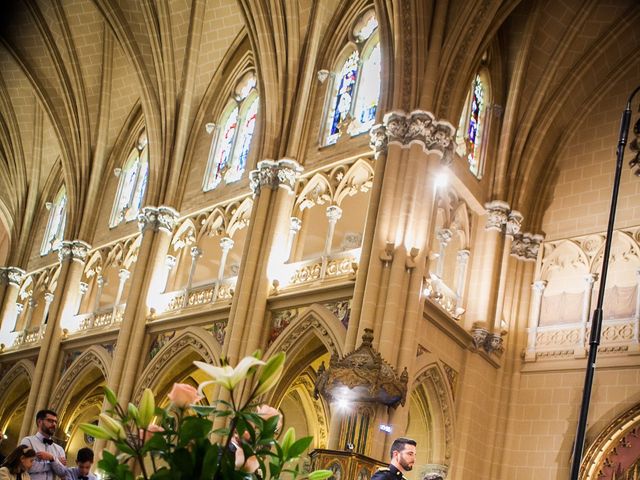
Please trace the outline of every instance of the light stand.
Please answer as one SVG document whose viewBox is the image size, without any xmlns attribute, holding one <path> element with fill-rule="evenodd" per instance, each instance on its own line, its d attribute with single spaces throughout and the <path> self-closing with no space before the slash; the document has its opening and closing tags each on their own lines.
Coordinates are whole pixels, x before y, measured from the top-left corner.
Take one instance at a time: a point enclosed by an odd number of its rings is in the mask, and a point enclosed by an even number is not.
<svg viewBox="0 0 640 480">
<path fill-rule="evenodd" d="M 580 413 L 574 446 L 570 479 L 577 480 L 579 476 L 586 432 L 586 428 L 598 348 L 601 338 L 603 315 L 603 305 L 608 267 L 614 227 L 616 209 L 622 169 L 624 152 L 627 141 L 632 114 L 631 105 L 634 96 L 640 91 L 638 86 L 631 94 L 622 115 L 617 153 L 617 161 L 607 230 L 599 289 L 596 307 L 593 313 L 589 343 L 590 345 Z M 640 152 L 630 163 L 631 168 L 638 168 L 640 161 Z M 639 135 L 640 121 L 635 127 L 634 132 Z M 634 173 L 640 176 L 640 169 Z M 638 139 L 633 142 L 637 146 Z"/>
</svg>

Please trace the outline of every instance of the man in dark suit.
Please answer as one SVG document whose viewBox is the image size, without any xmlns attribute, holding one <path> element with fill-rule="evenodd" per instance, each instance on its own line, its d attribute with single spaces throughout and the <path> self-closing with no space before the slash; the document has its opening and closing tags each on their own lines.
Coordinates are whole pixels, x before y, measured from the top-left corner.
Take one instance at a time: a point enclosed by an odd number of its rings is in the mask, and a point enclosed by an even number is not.
<svg viewBox="0 0 640 480">
<path fill-rule="evenodd" d="M 416 441 L 408 438 L 401 437 L 394 440 L 390 450 L 391 457 L 391 461 L 388 467 L 378 469 L 371 478 L 371 480 L 404 480 L 405 478 L 403 474 L 411 470 L 415 462 L 416 454 Z"/>
</svg>

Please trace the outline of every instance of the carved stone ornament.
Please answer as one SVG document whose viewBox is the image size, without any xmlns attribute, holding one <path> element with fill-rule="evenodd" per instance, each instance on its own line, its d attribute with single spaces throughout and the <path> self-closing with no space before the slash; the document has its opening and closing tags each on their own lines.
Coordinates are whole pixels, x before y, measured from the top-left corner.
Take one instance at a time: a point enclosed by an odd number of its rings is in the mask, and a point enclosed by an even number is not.
<svg viewBox="0 0 640 480">
<path fill-rule="evenodd" d="M 509 212 L 508 217 L 506 224 L 506 235 L 513 236 L 519 233 L 521 228 L 521 224 L 523 219 L 523 215 L 519 211 L 513 210 Z"/>
<path fill-rule="evenodd" d="M 471 333 L 476 351 L 482 349 L 488 354 L 495 353 L 498 355 L 502 354 L 504 350 L 504 340 L 503 338 L 506 332 L 496 333 L 492 333 L 486 328 L 475 323 L 471 330 Z"/>
<path fill-rule="evenodd" d="M 258 196 L 262 188 L 269 188 L 275 191 L 280 185 L 293 191 L 297 177 L 304 170 L 296 161 L 289 159 L 282 159 L 277 161 L 265 160 L 258 162 L 257 169 L 250 172 L 249 177 L 249 184 L 254 196 Z"/>
<path fill-rule="evenodd" d="M 508 223 L 509 217 L 510 207 L 508 203 L 499 200 L 495 200 L 485 204 L 485 208 L 487 211 L 487 218 L 485 228 L 487 230 L 502 231 L 504 226 Z"/>
<path fill-rule="evenodd" d="M 156 207 L 150 206 L 142 207 L 142 211 L 138 215 L 138 226 L 141 232 L 151 229 L 156 232 L 162 230 L 168 233 L 172 233 L 180 215 L 175 209 L 165 206 Z"/>
<path fill-rule="evenodd" d="M 347 399 L 351 402 L 366 403 L 377 403 L 395 408 L 399 405 L 404 405 L 406 400 L 408 377 L 406 367 L 400 376 L 393 367 L 382 359 L 381 355 L 372 347 L 373 334 L 371 329 L 365 329 L 360 347 L 342 358 L 332 355 L 328 369 L 322 364 L 318 371 L 314 393 L 317 399 L 320 394 L 329 402 L 341 398 Z"/>
<path fill-rule="evenodd" d="M 23 280 L 26 273 L 23 269 L 16 267 L 0 267 L 0 285 L 6 284 L 18 287 L 21 285 Z"/>
<path fill-rule="evenodd" d="M 526 232 L 522 234 L 519 233 L 514 236 L 510 254 L 519 260 L 528 261 L 536 261 L 540 246 L 545 236 L 538 234 L 533 234 Z"/>
<path fill-rule="evenodd" d="M 443 121 L 438 121 L 432 113 L 420 110 L 415 110 L 408 114 L 401 111 L 388 112 L 385 116 L 382 124 L 374 126 L 370 131 L 371 140 L 370 144 L 376 154 L 386 151 L 388 143 L 398 143 L 404 147 L 416 142 L 420 143 L 427 152 L 435 151 L 442 154 L 441 163 L 448 166 L 453 160 L 455 129 L 450 123 Z"/>
<path fill-rule="evenodd" d="M 88 243 L 80 240 L 69 241 L 63 240 L 58 251 L 58 255 L 60 262 L 64 262 L 68 260 L 76 261 L 84 263 L 86 261 L 88 253 L 91 247 Z"/>
</svg>

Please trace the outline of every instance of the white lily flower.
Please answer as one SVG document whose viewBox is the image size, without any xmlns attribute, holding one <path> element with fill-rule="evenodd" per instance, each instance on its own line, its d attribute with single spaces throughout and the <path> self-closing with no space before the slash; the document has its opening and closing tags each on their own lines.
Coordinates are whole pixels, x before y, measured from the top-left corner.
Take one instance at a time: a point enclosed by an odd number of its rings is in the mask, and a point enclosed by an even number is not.
<svg viewBox="0 0 640 480">
<path fill-rule="evenodd" d="M 241 381 L 246 377 L 250 368 L 259 365 L 265 365 L 265 362 L 258 359 L 252 356 L 247 356 L 241 360 L 235 368 L 229 366 L 219 367 L 195 360 L 194 364 L 206 374 L 211 377 L 214 381 L 205 382 L 200 385 L 199 392 L 205 385 L 212 384 L 218 384 L 230 391 Z"/>
</svg>

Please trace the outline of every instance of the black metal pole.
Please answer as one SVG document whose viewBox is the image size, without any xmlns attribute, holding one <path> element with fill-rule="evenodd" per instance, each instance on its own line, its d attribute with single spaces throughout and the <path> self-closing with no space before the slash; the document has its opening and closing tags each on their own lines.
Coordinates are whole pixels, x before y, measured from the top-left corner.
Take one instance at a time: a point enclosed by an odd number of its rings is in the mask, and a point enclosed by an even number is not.
<svg viewBox="0 0 640 480">
<path fill-rule="evenodd" d="M 632 111 L 631 104 L 633 98 L 640 89 L 638 86 L 630 95 L 625 109 L 622 115 L 617 153 L 617 159 L 610 210 L 606 236 L 603 260 L 596 308 L 593 313 L 589 345 L 589 351 L 580 414 L 574 445 L 570 480 L 578 480 L 582 459 L 593 380 L 596 366 L 596 358 L 601 336 L 603 313 L 603 305 L 608 267 L 614 227 L 617 202 L 623 163 L 624 151 L 627 141 Z"/>
</svg>

